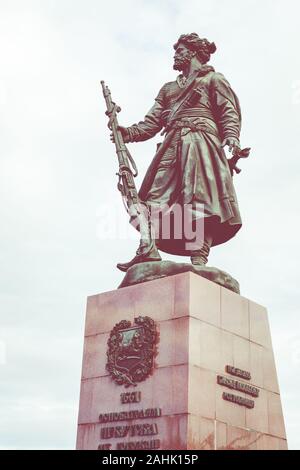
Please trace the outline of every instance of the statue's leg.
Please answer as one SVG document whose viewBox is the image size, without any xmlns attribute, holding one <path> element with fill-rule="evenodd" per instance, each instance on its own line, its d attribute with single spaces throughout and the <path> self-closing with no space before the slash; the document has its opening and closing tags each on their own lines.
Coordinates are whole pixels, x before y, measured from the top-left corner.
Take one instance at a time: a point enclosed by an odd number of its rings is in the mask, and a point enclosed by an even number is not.
<svg viewBox="0 0 300 470">
<path fill-rule="evenodd" d="M 130 219 L 130 223 L 139 229 L 141 237 L 139 246 L 133 259 L 126 263 L 118 263 L 117 266 L 119 270 L 126 272 L 129 268 L 135 264 L 142 263 L 148 261 L 161 261 L 161 258 L 157 249 L 155 242 L 155 235 L 154 230 L 152 226 L 150 215 L 147 205 L 144 203 L 139 202 L 136 204 L 132 204 L 129 209 Z"/>
<path fill-rule="evenodd" d="M 203 266 L 207 264 L 209 254 L 213 239 L 212 235 L 209 233 L 204 234 L 204 238 L 202 246 L 199 250 L 192 251 L 191 254 L 191 263 L 194 265 L 201 265 Z"/>
</svg>

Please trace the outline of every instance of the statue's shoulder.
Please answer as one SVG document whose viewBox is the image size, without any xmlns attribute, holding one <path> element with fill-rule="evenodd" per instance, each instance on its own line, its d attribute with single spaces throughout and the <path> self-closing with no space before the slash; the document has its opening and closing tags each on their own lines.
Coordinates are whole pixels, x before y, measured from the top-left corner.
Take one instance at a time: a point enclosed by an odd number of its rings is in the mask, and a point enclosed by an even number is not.
<svg viewBox="0 0 300 470">
<path fill-rule="evenodd" d="M 224 75 L 222 73 L 213 71 L 210 75 L 209 80 L 211 86 L 217 88 L 226 88 L 230 87 L 230 85 L 228 81 Z"/>
<path fill-rule="evenodd" d="M 212 71 L 209 75 L 209 78 L 212 83 L 223 83 L 221 82 L 227 81 L 225 77 L 222 73 L 216 71 Z"/>
<path fill-rule="evenodd" d="M 162 87 L 163 90 L 168 91 L 171 89 L 175 88 L 173 87 L 178 87 L 178 84 L 176 80 L 174 80 L 172 81 L 166 82 Z"/>
<path fill-rule="evenodd" d="M 161 101 L 167 100 L 172 96 L 177 93 L 178 93 L 178 85 L 176 81 L 169 81 L 171 82 L 166 82 L 161 88 L 156 99 L 157 100 L 163 100 Z"/>
</svg>

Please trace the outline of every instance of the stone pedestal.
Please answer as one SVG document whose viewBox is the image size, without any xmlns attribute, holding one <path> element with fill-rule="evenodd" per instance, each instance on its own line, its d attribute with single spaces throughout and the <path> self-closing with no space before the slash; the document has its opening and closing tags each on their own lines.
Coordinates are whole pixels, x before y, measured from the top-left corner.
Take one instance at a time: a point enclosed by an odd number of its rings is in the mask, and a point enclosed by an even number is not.
<svg viewBox="0 0 300 470">
<path fill-rule="evenodd" d="M 77 449 L 123 449 L 128 450 L 137 448 L 170 450 L 185 449 L 211 450 L 226 449 L 246 450 L 287 449 L 287 444 L 284 423 L 266 308 L 192 273 L 188 272 L 89 297 L 87 307 L 77 441 Z M 148 316 L 155 321 L 159 332 L 158 351 L 152 373 L 147 379 L 134 386 L 117 385 L 106 370 L 107 356 L 107 343 L 111 331 L 119 321 L 128 320 L 132 322 L 139 316 Z M 129 411 L 139 412 L 139 419 L 126 419 L 138 415 Z M 121 403 L 125 400 L 133 403 Z"/>
</svg>

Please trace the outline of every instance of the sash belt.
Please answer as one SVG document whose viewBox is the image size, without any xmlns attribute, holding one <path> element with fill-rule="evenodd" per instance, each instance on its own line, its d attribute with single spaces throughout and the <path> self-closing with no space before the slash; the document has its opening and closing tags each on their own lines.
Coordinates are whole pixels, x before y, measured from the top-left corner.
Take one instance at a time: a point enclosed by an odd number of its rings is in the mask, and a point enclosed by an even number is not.
<svg viewBox="0 0 300 470">
<path fill-rule="evenodd" d="M 219 137 L 218 131 L 209 126 L 204 123 L 198 122 L 199 123 L 192 122 L 195 120 L 188 119 L 184 119 L 184 118 L 180 120 L 175 120 L 167 125 L 164 130 L 164 133 L 168 133 L 171 130 L 176 130 L 185 128 L 189 128 L 192 132 L 202 131 L 208 133 L 209 133 L 217 137 Z"/>
</svg>

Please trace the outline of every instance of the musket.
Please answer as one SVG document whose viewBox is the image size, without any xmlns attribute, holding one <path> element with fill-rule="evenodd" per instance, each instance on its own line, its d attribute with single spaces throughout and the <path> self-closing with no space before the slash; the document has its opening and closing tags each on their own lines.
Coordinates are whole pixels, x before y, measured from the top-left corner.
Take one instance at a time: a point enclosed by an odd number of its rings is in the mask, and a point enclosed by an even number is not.
<svg viewBox="0 0 300 470">
<path fill-rule="evenodd" d="M 119 170 L 116 174 L 119 178 L 117 186 L 122 195 L 122 198 L 127 212 L 132 204 L 137 204 L 139 200 L 138 194 L 134 180 L 138 173 L 136 165 L 131 155 L 124 142 L 122 134 L 119 127 L 117 115 L 121 110 L 120 106 L 113 102 L 111 98 L 111 93 L 108 87 L 106 86 L 104 81 L 101 81 L 104 99 L 105 99 L 107 110 L 105 114 L 109 117 L 108 127 L 112 133 L 114 142 L 119 164 Z"/>
</svg>

